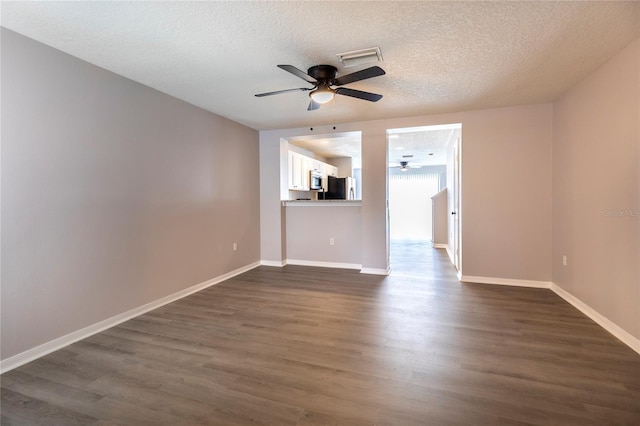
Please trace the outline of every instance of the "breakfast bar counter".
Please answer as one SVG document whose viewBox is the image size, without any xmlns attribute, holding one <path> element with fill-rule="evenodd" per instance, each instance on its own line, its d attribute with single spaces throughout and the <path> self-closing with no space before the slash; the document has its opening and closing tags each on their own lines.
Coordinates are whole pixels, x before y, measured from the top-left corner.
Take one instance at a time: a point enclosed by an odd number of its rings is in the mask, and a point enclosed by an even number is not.
<svg viewBox="0 0 640 426">
<path fill-rule="evenodd" d="M 349 207 L 361 207 L 361 200 L 286 200 L 282 202 L 283 206 L 288 207 L 340 207 L 344 206 Z"/>
</svg>

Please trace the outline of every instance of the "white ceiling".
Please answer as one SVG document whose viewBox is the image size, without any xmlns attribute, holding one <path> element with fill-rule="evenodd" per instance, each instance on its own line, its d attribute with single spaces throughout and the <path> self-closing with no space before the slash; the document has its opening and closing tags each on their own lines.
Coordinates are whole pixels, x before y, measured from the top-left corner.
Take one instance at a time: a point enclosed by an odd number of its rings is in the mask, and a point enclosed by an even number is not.
<svg viewBox="0 0 640 426">
<path fill-rule="evenodd" d="M 319 155 L 327 159 L 343 157 L 348 157 L 352 158 L 352 168 L 361 168 L 361 132 L 349 132 L 340 134 L 336 136 L 326 137 L 310 137 L 308 136 L 288 139 L 289 143 Z"/>
<path fill-rule="evenodd" d="M 640 2 L 226 2 L 2 2 L 1 25 L 129 78 L 256 129 L 299 127 L 552 101 L 640 35 Z M 367 66 L 343 69 L 334 54 L 376 46 L 381 48 L 387 75 L 352 84 L 347 87 L 383 94 L 384 98 L 376 104 L 339 95 L 333 103 L 317 111 L 307 112 L 308 97 L 304 91 L 256 99 L 255 93 L 307 86 L 303 81 L 275 66 L 288 63 L 304 70 L 315 64 L 332 64 L 344 75 Z"/>
<path fill-rule="evenodd" d="M 389 167 L 399 167 L 401 161 L 407 161 L 411 167 L 443 165 L 447 163 L 446 152 L 446 147 L 449 142 L 459 134 L 459 129 L 448 127 L 447 128 L 433 129 L 426 128 L 391 131 L 388 134 L 389 148 Z"/>
</svg>

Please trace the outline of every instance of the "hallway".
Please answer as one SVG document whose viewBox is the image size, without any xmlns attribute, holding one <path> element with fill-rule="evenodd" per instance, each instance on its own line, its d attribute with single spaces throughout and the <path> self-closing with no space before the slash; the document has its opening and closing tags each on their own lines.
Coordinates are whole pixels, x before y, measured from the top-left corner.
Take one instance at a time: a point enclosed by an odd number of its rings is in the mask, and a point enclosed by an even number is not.
<svg viewBox="0 0 640 426">
<path fill-rule="evenodd" d="M 446 250 L 433 248 L 431 242 L 426 241 L 406 240 L 397 239 L 390 242 L 390 257 L 391 275 L 401 277 L 430 278 L 456 279 L 456 271 L 449 259 Z"/>
</svg>

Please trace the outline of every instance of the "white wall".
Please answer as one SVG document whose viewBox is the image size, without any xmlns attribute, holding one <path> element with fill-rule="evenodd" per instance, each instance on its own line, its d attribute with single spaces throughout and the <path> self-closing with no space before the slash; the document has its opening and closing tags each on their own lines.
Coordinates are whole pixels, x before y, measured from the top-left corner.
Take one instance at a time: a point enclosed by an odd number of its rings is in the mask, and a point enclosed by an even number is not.
<svg viewBox="0 0 640 426">
<path fill-rule="evenodd" d="M 390 168 L 388 177 L 389 199 L 390 239 L 398 240 L 433 241 L 433 205 L 431 197 L 439 192 L 439 173 L 422 172 L 424 168 L 419 169 L 411 168 L 405 172 L 401 172 L 398 168 Z"/>
<path fill-rule="evenodd" d="M 94 66 L 2 28 L 2 160 L 2 245 L 1 356 L 3 360 L 72 332 L 247 265 L 259 261 L 259 165 L 257 132 Z M 238 252 L 232 252 L 232 242 L 238 242 Z"/>
<path fill-rule="evenodd" d="M 551 278 L 551 177 L 552 105 L 544 104 L 439 115 L 414 117 L 340 124 L 333 131 L 331 126 L 315 126 L 313 133 L 307 128 L 260 131 L 260 145 L 265 155 L 261 157 L 261 168 L 277 170 L 280 159 L 276 148 L 281 138 L 337 132 L 362 131 L 362 262 L 363 268 L 380 271 L 388 269 L 386 190 L 387 156 L 386 130 L 391 128 L 414 127 L 442 124 L 462 123 L 463 157 L 462 165 L 463 255 L 463 271 L 465 275 L 541 281 L 549 282 Z M 283 260 L 279 253 L 284 249 L 279 206 L 278 189 L 263 180 L 261 187 L 261 205 L 263 212 L 270 209 L 263 217 L 261 232 L 263 244 L 262 258 L 277 263 Z"/>
<path fill-rule="evenodd" d="M 553 282 L 589 306 L 636 338 L 640 340 L 640 40 L 636 40 L 604 65 L 554 103 L 553 190 Z M 562 265 L 562 256 L 567 255 L 567 266 Z"/>
</svg>

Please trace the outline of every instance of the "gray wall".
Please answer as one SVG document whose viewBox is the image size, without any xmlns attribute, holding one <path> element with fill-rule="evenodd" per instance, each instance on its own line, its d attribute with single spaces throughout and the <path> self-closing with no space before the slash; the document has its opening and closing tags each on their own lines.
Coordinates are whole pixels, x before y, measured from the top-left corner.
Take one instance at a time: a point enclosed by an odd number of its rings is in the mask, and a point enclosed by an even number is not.
<svg viewBox="0 0 640 426">
<path fill-rule="evenodd" d="M 448 200 L 448 192 L 447 188 L 445 188 L 431 198 L 433 210 L 433 237 L 432 242 L 439 245 L 443 244 L 448 245 L 448 222 L 450 214 L 449 215 Z"/>
<path fill-rule="evenodd" d="M 338 167 L 338 177 L 353 177 L 353 164 L 352 157 L 334 157 L 328 159 L 329 163 L 337 167 Z"/>
<path fill-rule="evenodd" d="M 330 206 L 325 204 L 315 206 L 303 206 L 291 205 L 286 207 L 286 243 L 288 260 L 301 260 L 306 261 L 351 264 L 361 264 L 361 239 L 360 218 L 361 210 L 359 206 Z M 334 245 L 330 245 L 330 238 L 334 238 Z"/>
<path fill-rule="evenodd" d="M 637 40 L 554 103 L 553 194 L 553 282 L 570 293 L 636 338 L 640 339 L 640 60 L 640 40 Z M 567 256 L 567 266 L 562 263 L 562 256 Z"/>
<path fill-rule="evenodd" d="M 311 151 L 305 149 L 295 145 L 291 143 L 288 143 L 288 150 L 292 151 L 317 160 L 325 163 L 329 163 L 329 160 L 327 158 L 320 155 Z"/>
<path fill-rule="evenodd" d="M 462 265 L 463 275 L 539 281 L 547 283 L 551 280 L 551 168 L 552 136 L 552 105 L 544 104 L 478 111 L 466 114 L 463 121 L 461 142 L 462 204 L 461 212 L 462 230 Z"/>
<path fill-rule="evenodd" d="M 1 307 L 2 359 L 126 311 L 252 263 L 259 260 L 259 165 L 257 132 L 3 29 L 2 34 L 2 177 L 2 294 Z M 232 252 L 233 241 L 238 243 L 238 252 Z"/>
<path fill-rule="evenodd" d="M 358 131 L 362 131 L 362 183 L 361 230 L 362 264 L 364 269 L 382 271 L 388 269 L 387 236 L 387 195 L 386 180 L 388 167 L 386 130 L 407 127 L 462 123 L 462 266 L 464 275 L 549 282 L 551 278 L 551 174 L 552 104 L 540 104 L 451 114 L 411 117 L 341 124 L 334 126 L 316 126 L 313 133 L 307 128 L 260 131 L 261 159 L 261 172 L 275 184 L 280 162 L 287 160 L 278 149 L 281 139 L 290 137 Z M 261 206 L 263 213 L 261 225 L 262 247 L 262 259 L 276 264 L 283 261 L 282 256 L 286 251 L 279 198 L 279 189 L 263 180 L 261 188 Z"/>
</svg>

